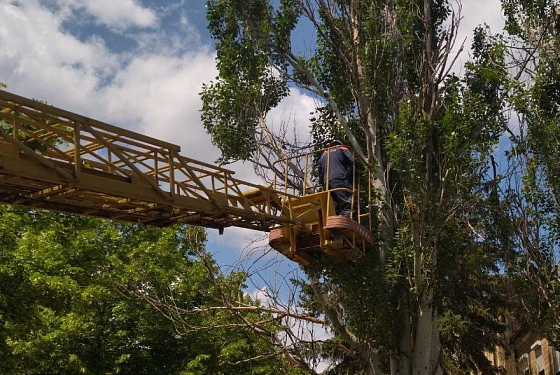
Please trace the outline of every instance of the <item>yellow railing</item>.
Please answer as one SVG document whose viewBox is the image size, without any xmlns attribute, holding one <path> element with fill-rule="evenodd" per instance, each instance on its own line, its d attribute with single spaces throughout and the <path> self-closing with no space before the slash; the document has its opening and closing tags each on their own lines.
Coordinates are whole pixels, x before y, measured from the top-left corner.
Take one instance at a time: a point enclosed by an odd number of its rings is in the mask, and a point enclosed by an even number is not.
<svg viewBox="0 0 560 375">
<path fill-rule="evenodd" d="M 0 184 L 0 201 L 4 203 L 43 208 L 149 224 L 164 225 L 181 222 L 219 228 L 237 226 L 267 231 L 274 224 L 294 222 L 281 212 L 281 202 L 291 194 L 237 179 L 233 171 L 189 158 L 181 155 L 179 146 L 3 91 L 0 91 Z"/>
<path fill-rule="evenodd" d="M 371 212 L 369 208 L 371 205 L 372 196 L 371 175 L 370 169 L 364 166 L 358 171 L 357 159 L 354 151 L 350 146 L 346 146 L 354 156 L 354 164 L 351 169 L 353 174 L 351 187 L 347 188 L 330 188 L 329 183 L 330 159 L 331 151 L 336 147 L 329 147 L 280 160 L 274 163 L 274 171 L 283 171 L 283 174 L 275 173 L 272 187 L 275 190 L 283 192 L 284 194 L 299 197 L 304 197 L 316 194 L 320 192 L 326 192 L 329 202 L 331 202 L 333 192 L 339 190 L 344 190 L 350 192 L 352 197 L 350 216 L 356 220 L 359 224 L 366 223 L 369 225 Z M 325 179 L 325 186 L 321 186 L 318 181 L 318 165 L 320 157 L 325 152 L 327 156 L 327 167 Z M 326 206 L 326 217 L 336 215 L 331 203 Z"/>
</svg>

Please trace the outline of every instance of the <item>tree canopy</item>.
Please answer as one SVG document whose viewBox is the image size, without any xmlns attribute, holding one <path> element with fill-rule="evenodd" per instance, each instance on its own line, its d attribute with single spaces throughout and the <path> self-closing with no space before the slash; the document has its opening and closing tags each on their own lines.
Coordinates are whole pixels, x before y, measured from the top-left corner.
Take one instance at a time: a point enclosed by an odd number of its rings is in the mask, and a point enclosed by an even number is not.
<svg viewBox="0 0 560 375">
<path fill-rule="evenodd" d="M 254 361 L 244 361 L 271 351 L 269 343 L 252 332 L 238 328 L 228 312 L 212 312 L 192 314 L 182 320 L 180 325 L 165 316 L 149 298 L 159 298 L 173 304 L 176 309 L 203 310 L 216 305 L 217 296 L 216 283 L 208 275 L 207 267 L 217 267 L 209 257 L 204 262 L 194 253 L 204 245 L 205 235 L 201 228 L 178 226 L 164 229 L 124 224 L 38 211 L 2 208 L 0 214 L 0 373 L 7 374 L 242 374 L 274 374 L 287 365 L 265 356 Z M 222 292 L 242 294 L 244 275 L 232 274 L 220 281 Z"/>
<path fill-rule="evenodd" d="M 443 0 L 279 0 L 207 0 L 209 29 L 216 42 L 219 76 L 202 91 L 204 125 L 222 151 L 223 160 L 258 160 L 257 156 L 277 146 L 274 135 L 259 139 L 268 111 L 286 96 L 289 88 L 297 88 L 317 99 L 318 106 L 311 120 L 311 148 L 323 148 L 325 140 L 342 137 L 371 168 L 376 193 L 371 205 L 376 206 L 375 245 L 367 255 L 354 263 L 308 269 L 301 298 L 303 308 L 311 314 L 325 316 L 335 336 L 323 345 L 321 354 L 332 362 L 332 373 L 410 374 L 463 373 L 468 370 L 489 373 L 494 371 L 483 350 L 493 348 L 504 329 L 506 311 L 513 312 L 517 321 L 535 326 L 552 327 L 556 324 L 558 225 L 558 114 L 558 5 L 556 1 L 501 1 L 507 22 L 504 32 L 496 33 L 482 25 L 473 30 L 470 58 L 459 77 L 452 69 L 462 41 L 456 41 L 460 18 L 460 3 Z M 314 45 L 311 52 L 295 50 L 298 22 L 314 30 Z"/>
</svg>

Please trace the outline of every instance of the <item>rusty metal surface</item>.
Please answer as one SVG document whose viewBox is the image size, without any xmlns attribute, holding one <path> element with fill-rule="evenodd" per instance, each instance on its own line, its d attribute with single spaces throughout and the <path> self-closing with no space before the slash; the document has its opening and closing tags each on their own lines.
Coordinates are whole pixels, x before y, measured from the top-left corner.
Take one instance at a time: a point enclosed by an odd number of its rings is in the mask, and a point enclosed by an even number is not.
<svg viewBox="0 0 560 375">
<path fill-rule="evenodd" d="M 347 217 L 343 216 L 331 216 L 327 218 L 324 228 L 333 231 L 350 231 L 354 233 L 364 240 L 369 244 L 373 244 L 374 240 L 372 233 L 367 229 L 363 226 L 359 224 L 355 221 Z"/>
</svg>

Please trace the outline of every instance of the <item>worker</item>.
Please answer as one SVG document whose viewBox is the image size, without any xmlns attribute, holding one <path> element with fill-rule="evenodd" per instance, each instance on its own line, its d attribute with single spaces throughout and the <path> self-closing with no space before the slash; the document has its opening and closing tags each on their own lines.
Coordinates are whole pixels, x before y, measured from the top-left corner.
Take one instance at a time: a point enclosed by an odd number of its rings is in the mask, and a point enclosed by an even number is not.
<svg viewBox="0 0 560 375">
<path fill-rule="evenodd" d="M 319 163 L 319 183 L 326 189 L 331 190 L 331 196 L 334 202 L 336 214 L 348 217 L 350 217 L 351 211 L 353 186 L 354 160 L 352 153 L 343 144 L 340 140 L 334 140 L 329 143 L 328 148 L 321 156 Z M 326 183 L 328 177 L 328 186 Z"/>
</svg>

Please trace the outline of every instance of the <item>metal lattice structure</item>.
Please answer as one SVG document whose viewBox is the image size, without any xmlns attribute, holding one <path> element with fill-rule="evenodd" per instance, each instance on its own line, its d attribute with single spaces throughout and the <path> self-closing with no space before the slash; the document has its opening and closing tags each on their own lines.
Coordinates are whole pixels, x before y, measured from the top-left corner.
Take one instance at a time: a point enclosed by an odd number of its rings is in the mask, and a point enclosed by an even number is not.
<svg viewBox="0 0 560 375">
<path fill-rule="evenodd" d="M 294 223 L 281 209 L 282 200 L 291 198 L 286 194 L 266 187 L 235 179 L 233 171 L 181 156 L 179 146 L 0 90 L 0 203 L 46 209 L 131 222 L 163 226 L 179 222 L 221 229 L 232 226 L 268 231 L 273 225 Z"/>
<path fill-rule="evenodd" d="M 375 243 L 371 232 L 359 223 L 370 214 L 360 212 L 361 204 L 359 182 L 352 190 L 352 206 L 357 208 L 355 215 L 356 221 L 344 216 L 337 216 L 333 207 L 332 189 L 308 185 L 309 154 L 304 155 L 305 163 L 302 194 L 288 193 L 289 165 L 295 158 L 286 159 L 284 182 L 278 185 L 276 175 L 274 187 L 267 187 L 236 179 L 233 171 L 189 158 L 181 155 L 179 146 L 0 90 L 0 203 L 159 226 L 184 223 L 222 230 L 227 227 L 234 226 L 270 232 L 269 244 L 285 256 L 305 266 L 326 257 L 339 261 L 353 260 L 364 254 L 366 247 Z"/>
</svg>

